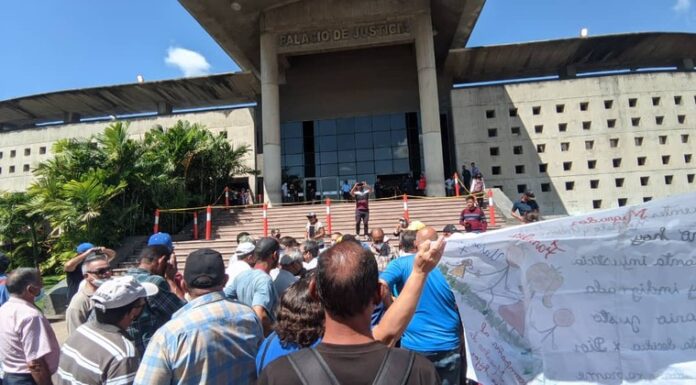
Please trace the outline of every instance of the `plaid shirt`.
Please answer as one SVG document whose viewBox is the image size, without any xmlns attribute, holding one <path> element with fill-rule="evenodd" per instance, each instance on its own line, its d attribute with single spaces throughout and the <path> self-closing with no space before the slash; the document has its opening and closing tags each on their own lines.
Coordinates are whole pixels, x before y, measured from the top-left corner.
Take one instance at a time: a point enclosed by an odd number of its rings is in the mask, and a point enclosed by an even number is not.
<svg viewBox="0 0 696 385">
<path fill-rule="evenodd" d="M 135 379 L 134 385 L 169 384 L 253 384 L 256 379 L 255 358 L 263 338 L 263 333 L 261 323 L 251 308 L 226 298 L 222 292 L 213 292 L 197 298 L 190 302 L 174 315 L 171 320 L 156 332 L 148 346 Z"/>
<path fill-rule="evenodd" d="M 149 271 L 139 268 L 132 268 L 127 270 L 126 274 L 134 277 L 140 282 L 147 282 L 152 283 L 158 286 L 159 290 L 158 294 L 147 298 L 147 305 L 138 319 L 134 320 L 126 331 L 133 337 L 136 348 L 140 356 L 142 356 L 151 338 L 155 332 L 171 318 L 173 314 L 181 308 L 185 303 L 171 291 L 169 285 L 163 277 L 156 275 L 152 275 Z"/>
</svg>

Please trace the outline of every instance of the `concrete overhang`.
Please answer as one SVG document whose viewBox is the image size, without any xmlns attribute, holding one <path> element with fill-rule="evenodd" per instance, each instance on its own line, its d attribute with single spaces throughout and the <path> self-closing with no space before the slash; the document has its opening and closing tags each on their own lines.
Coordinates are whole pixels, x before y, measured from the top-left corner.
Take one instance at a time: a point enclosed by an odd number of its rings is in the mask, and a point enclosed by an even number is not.
<svg viewBox="0 0 696 385">
<path fill-rule="evenodd" d="M 252 73 L 234 73 L 192 78 L 188 78 L 62 91 L 0 101 L 0 126 L 10 128 L 20 128 L 47 122 L 62 121 L 71 116 L 83 119 L 103 117 L 111 115 L 128 115 L 174 109 L 190 109 L 248 103 L 255 102 L 260 90 L 258 79 Z"/>
<path fill-rule="evenodd" d="M 260 70 L 260 45 L 261 17 L 263 12 L 289 6 L 293 6 L 307 0 L 178 0 L 201 25 L 242 69 L 258 74 Z M 435 50 L 438 63 L 443 63 L 450 48 L 460 47 L 466 44 L 486 0 L 430 0 L 431 12 L 435 34 Z"/>
<path fill-rule="evenodd" d="M 445 70 L 452 78 L 454 83 L 468 83 L 553 76 L 572 77 L 578 74 L 608 71 L 674 67 L 685 70 L 693 70 L 696 57 L 696 34 L 688 33 L 654 33 L 650 32 L 599 36 L 586 38 L 577 38 L 492 46 L 457 49 L 451 50 L 445 65 Z"/>
</svg>

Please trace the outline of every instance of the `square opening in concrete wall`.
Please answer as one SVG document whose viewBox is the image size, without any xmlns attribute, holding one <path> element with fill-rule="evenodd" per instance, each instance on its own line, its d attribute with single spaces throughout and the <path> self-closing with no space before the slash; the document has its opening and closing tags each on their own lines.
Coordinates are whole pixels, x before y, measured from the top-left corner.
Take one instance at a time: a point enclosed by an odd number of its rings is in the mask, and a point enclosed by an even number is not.
<svg viewBox="0 0 696 385">
<path fill-rule="evenodd" d="M 668 165 L 670 161 L 670 155 L 663 155 L 661 158 L 663 166 L 664 165 Z"/>
<path fill-rule="evenodd" d="M 543 125 L 535 125 L 534 127 L 535 133 L 540 134 L 543 132 Z"/>
<path fill-rule="evenodd" d="M 563 162 L 563 169 L 566 171 L 570 171 L 572 168 L 572 162 L 570 161 L 566 161 L 568 162 Z"/>
<path fill-rule="evenodd" d="M 537 153 L 544 153 L 545 151 L 545 144 L 538 144 L 537 147 Z"/>
<path fill-rule="evenodd" d="M 652 200 L 652 197 L 643 197 L 643 202 L 648 202 Z"/>
<path fill-rule="evenodd" d="M 638 127 L 640 124 L 640 117 L 634 117 L 632 118 L 631 119 L 631 123 L 633 127 Z"/>
<path fill-rule="evenodd" d="M 565 108 L 565 105 L 563 104 L 557 104 L 556 107 L 556 112 L 559 113 L 563 113 Z"/>
<path fill-rule="evenodd" d="M 649 183 L 649 176 L 642 176 L 644 177 L 640 177 L 640 185 L 643 186 L 647 186 Z"/>
<path fill-rule="evenodd" d="M 658 141 L 660 145 L 664 145 L 667 144 L 667 136 L 665 135 L 662 135 L 658 136 Z"/>
<path fill-rule="evenodd" d="M 614 128 L 616 124 L 616 119 L 608 119 L 607 122 L 607 127 L 610 128 Z"/>
<path fill-rule="evenodd" d="M 589 106 L 589 103 L 587 102 L 581 102 L 579 105 L 581 111 L 587 111 Z"/>
<path fill-rule="evenodd" d="M 687 183 L 691 184 L 692 183 L 694 182 L 694 175 L 696 174 L 687 174 Z"/>
<path fill-rule="evenodd" d="M 498 156 L 499 154 L 499 147 L 491 147 L 490 146 L 489 151 L 490 156 Z"/>
<path fill-rule="evenodd" d="M 674 101 L 675 105 L 681 105 L 682 103 L 682 97 L 678 95 L 674 96 Z"/>
<path fill-rule="evenodd" d="M 629 98 L 628 101 L 629 107 L 632 108 L 636 107 L 637 105 L 637 98 Z"/>
<path fill-rule="evenodd" d="M 511 135 L 519 136 L 521 133 L 520 127 L 516 126 L 512 126 L 514 127 L 511 127 Z"/>
<path fill-rule="evenodd" d="M 609 143 L 611 148 L 615 148 L 618 147 L 619 142 L 619 138 L 610 138 Z"/>
<path fill-rule="evenodd" d="M 678 123 L 680 124 L 684 124 L 686 119 L 686 116 L 684 115 L 678 115 L 677 118 Z"/>
<path fill-rule="evenodd" d="M 673 175 L 666 175 L 664 176 L 665 184 L 667 185 L 671 185 L 673 180 Z"/>
<path fill-rule="evenodd" d="M 652 97 L 652 105 L 655 106 L 659 106 L 660 104 L 660 102 L 661 98 L 659 97 Z"/>
<path fill-rule="evenodd" d="M 560 145 L 561 151 L 564 152 L 569 151 L 570 143 L 568 142 L 562 142 Z"/>
<path fill-rule="evenodd" d="M 606 100 L 605 99 L 604 104 L 605 109 L 611 109 L 613 106 L 613 100 Z"/>
<path fill-rule="evenodd" d="M 643 142 L 643 137 L 635 137 L 634 140 L 634 144 L 639 147 L 642 146 Z"/>
<path fill-rule="evenodd" d="M 518 112 L 517 108 L 510 108 L 509 111 L 509 116 L 512 117 L 517 117 L 518 113 Z"/>
<path fill-rule="evenodd" d="M 591 126 L 591 121 L 584 121 L 583 120 L 582 125 L 583 130 L 590 130 Z"/>
<path fill-rule="evenodd" d="M 567 128 L 567 123 L 559 123 L 558 128 L 559 132 L 566 132 Z"/>
<path fill-rule="evenodd" d="M 684 160 L 685 164 L 687 164 L 691 163 L 692 158 L 692 154 L 684 154 Z"/>
<path fill-rule="evenodd" d="M 597 189 L 599 185 L 599 180 L 595 179 L 594 180 L 590 180 L 590 188 L 593 189 Z"/>
<path fill-rule="evenodd" d="M 622 160 L 621 158 L 616 158 L 612 159 L 613 168 L 619 168 L 621 166 Z"/>
<path fill-rule="evenodd" d="M 517 187 L 517 192 L 520 193 L 525 193 L 523 192 L 527 191 L 527 185 L 525 184 L 518 184 Z"/>
<path fill-rule="evenodd" d="M 574 188 L 575 181 L 566 181 L 565 184 L 565 190 L 568 191 L 572 191 Z"/>
<path fill-rule="evenodd" d="M 523 146 L 519 145 L 515 146 L 513 146 L 513 154 L 518 155 L 524 154 L 523 153 Z"/>
<path fill-rule="evenodd" d="M 623 187 L 624 183 L 624 178 L 615 178 L 615 186 L 618 187 Z"/>
<path fill-rule="evenodd" d="M 589 160 L 587 161 L 588 169 L 595 169 L 596 167 L 597 161 L 595 160 Z"/>
<path fill-rule="evenodd" d="M 546 173 L 547 171 L 548 164 L 546 163 L 542 163 L 538 165 L 539 173 Z"/>
<path fill-rule="evenodd" d="M 495 110 L 486 110 L 485 115 L 487 119 L 490 119 L 495 118 Z"/>
<path fill-rule="evenodd" d="M 518 174 L 524 174 L 525 172 L 525 166 L 523 165 L 516 165 L 515 168 L 515 173 Z"/>
<path fill-rule="evenodd" d="M 658 125 L 662 125 L 664 120 L 664 116 L 656 116 L 655 119 L 656 124 Z"/>
<path fill-rule="evenodd" d="M 681 137 L 681 142 L 685 144 L 688 143 L 689 139 L 689 134 L 682 134 Z"/>
<path fill-rule="evenodd" d="M 585 142 L 585 146 L 586 150 L 592 150 L 594 146 L 594 140 L 586 140 Z"/>
<path fill-rule="evenodd" d="M 489 128 L 488 131 L 488 137 L 497 137 L 497 128 Z"/>
<path fill-rule="evenodd" d="M 532 111 L 533 115 L 540 115 L 541 111 L 541 107 L 539 106 L 534 106 L 533 108 L 532 106 Z"/>
<path fill-rule="evenodd" d="M 594 209 L 600 209 L 602 206 L 602 200 L 593 200 L 592 203 Z"/>
<path fill-rule="evenodd" d="M 640 166 L 644 166 L 646 163 L 646 159 L 648 159 L 644 156 L 639 156 L 641 157 L 637 157 L 637 165 Z"/>
<path fill-rule="evenodd" d="M 491 174 L 494 175 L 500 175 L 501 173 L 501 167 L 499 166 L 492 166 L 491 169 Z"/>
<path fill-rule="evenodd" d="M 621 207 L 625 206 L 627 202 L 627 198 L 619 198 L 617 201 L 619 207 Z"/>
</svg>

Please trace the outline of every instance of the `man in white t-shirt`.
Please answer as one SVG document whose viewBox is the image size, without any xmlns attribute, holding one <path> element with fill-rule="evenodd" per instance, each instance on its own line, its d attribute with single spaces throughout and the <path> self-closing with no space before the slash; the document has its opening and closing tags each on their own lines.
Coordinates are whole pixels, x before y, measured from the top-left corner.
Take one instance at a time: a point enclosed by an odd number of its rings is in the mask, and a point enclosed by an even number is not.
<svg viewBox="0 0 696 385">
<path fill-rule="evenodd" d="M 323 239 L 325 236 L 325 229 L 323 225 L 317 218 L 316 214 L 313 212 L 309 212 L 307 215 L 308 223 L 307 221 L 306 227 L 305 240 L 313 240 L 317 242 L 321 247 L 323 244 Z"/>
<path fill-rule="evenodd" d="M 229 276 L 228 283 L 232 282 L 237 275 L 246 270 L 250 270 L 254 263 L 255 262 L 254 257 L 255 245 L 250 242 L 242 242 L 237 247 L 232 257 L 226 270 L 226 274 Z"/>
</svg>

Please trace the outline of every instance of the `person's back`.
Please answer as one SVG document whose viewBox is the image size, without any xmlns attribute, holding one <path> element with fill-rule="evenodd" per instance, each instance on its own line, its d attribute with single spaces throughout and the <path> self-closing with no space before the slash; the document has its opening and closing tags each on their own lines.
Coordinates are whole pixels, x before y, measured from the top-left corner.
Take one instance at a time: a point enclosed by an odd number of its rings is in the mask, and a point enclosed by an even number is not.
<svg viewBox="0 0 696 385">
<path fill-rule="evenodd" d="M 371 315 L 379 296 L 377 264 L 372 254 L 355 242 L 341 242 L 325 252 L 319 260 L 317 279 L 310 284 L 310 292 L 317 296 L 324 307 L 325 317 L 325 330 L 322 342 L 314 348 L 302 350 L 276 360 L 267 366 L 260 375 L 259 384 L 301 385 L 306 384 L 345 384 L 368 385 L 374 383 L 386 358 L 398 374 L 389 378 L 408 385 L 424 384 L 439 384 L 440 380 L 434 367 L 427 359 L 397 348 L 390 348 L 373 340 L 371 328 Z M 333 377 L 335 381 L 328 380 Z"/>
<path fill-rule="evenodd" d="M 134 277 L 122 276 L 107 281 L 97 289 L 90 299 L 93 305 L 94 320 L 81 325 L 70 335 L 61 348 L 60 366 L 57 373 L 58 383 L 66 385 L 81 384 L 131 384 L 139 367 L 141 357 L 125 328 L 137 315 L 145 305 L 145 297 L 156 294 L 159 288 L 149 283 L 140 284 Z"/>
<path fill-rule="evenodd" d="M 192 252 L 187 259 L 184 274 L 188 295 L 193 299 L 173 315 L 171 320 L 158 330 L 150 341 L 133 384 L 139 385 L 162 384 L 251 384 L 256 380 L 255 358 L 263 336 L 261 323 L 251 308 L 227 298 L 222 291 L 227 279 L 224 273 L 224 264 L 219 253 L 210 249 L 203 249 Z"/>
<path fill-rule="evenodd" d="M 416 313 L 404 332 L 401 342 L 402 347 L 419 352 L 446 351 L 458 348 L 460 342 L 459 335 L 460 320 L 456 308 L 456 301 L 453 293 L 443 274 L 436 268 L 428 277 Z M 391 262 L 385 271 L 381 273 L 380 278 L 388 283 L 390 287 L 395 288 L 397 293 L 401 291 L 413 268 L 414 255 L 408 255 L 397 259 Z"/>
</svg>

